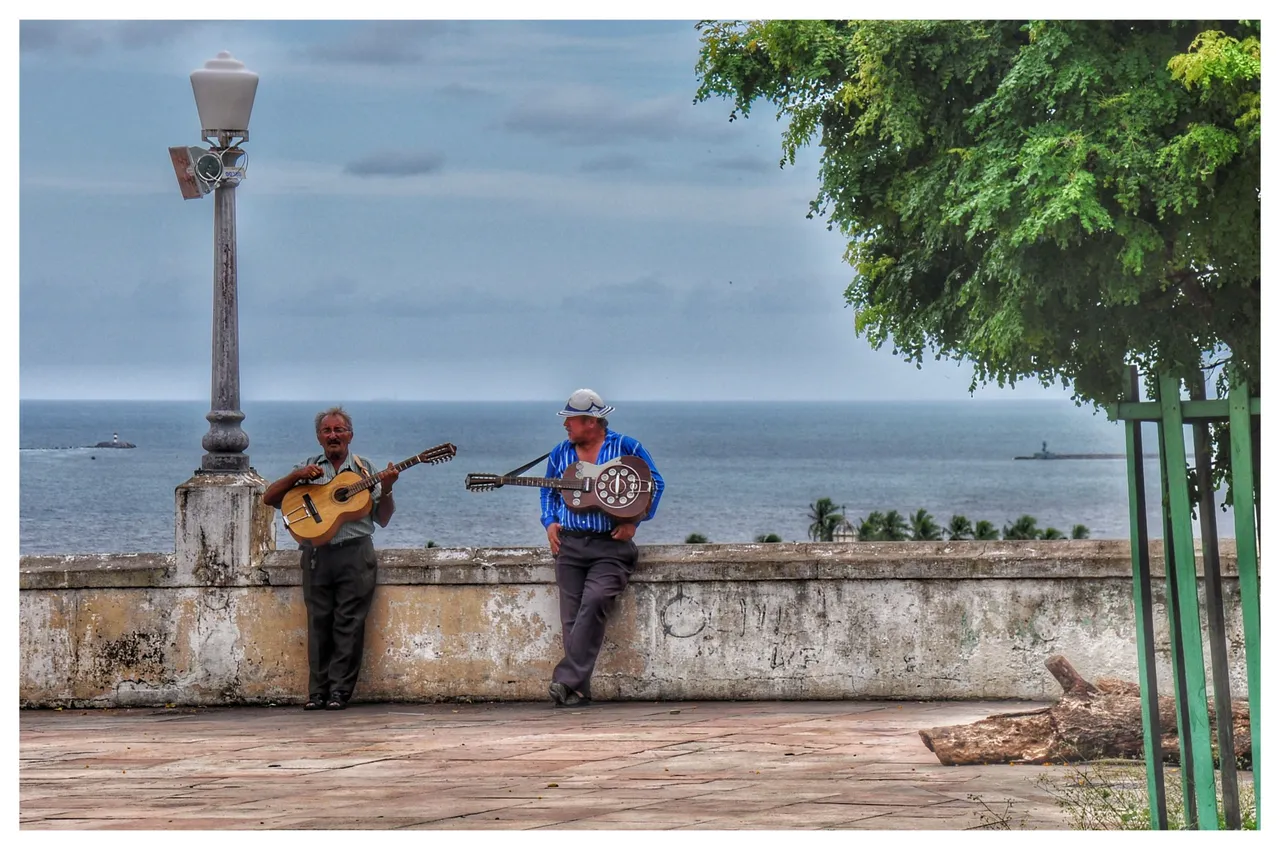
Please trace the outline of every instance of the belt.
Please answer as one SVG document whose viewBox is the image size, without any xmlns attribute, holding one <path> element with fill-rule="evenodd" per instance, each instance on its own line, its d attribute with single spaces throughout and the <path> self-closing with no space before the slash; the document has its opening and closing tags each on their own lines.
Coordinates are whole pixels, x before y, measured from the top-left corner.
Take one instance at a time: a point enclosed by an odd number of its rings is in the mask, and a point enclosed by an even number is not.
<svg viewBox="0 0 1280 850">
<path fill-rule="evenodd" d="M 329 543 L 317 548 L 323 548 L 329 550 L 334 550 L 362 543 L 371 538 L 367 535 L 349 539 L 345 541 L 337 543 Z"/>
<path fill-rule="evenodd" d="M 559 535 L 564 536 L 581 538 L 612 539 L 611 532 L 597 532 L 588 530 L 570 529 L 562 529 Z"/>
</svg>

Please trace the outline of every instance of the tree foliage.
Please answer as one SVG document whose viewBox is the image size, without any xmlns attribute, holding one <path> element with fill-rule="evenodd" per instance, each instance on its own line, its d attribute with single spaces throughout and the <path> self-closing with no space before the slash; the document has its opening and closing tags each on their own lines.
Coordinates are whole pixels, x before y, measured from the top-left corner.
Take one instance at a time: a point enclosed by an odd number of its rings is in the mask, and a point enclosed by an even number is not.
<svg viewBox="0 0 1280 850">
<path fill-rule="evenodd" d="M 979 520 L 974 527 L 974 539 L 982 541 L 989 540 L 1000 540 L 1000 530 L 994 526 L 994 524 L 987 520 Z"/>
<path fill-rule="evenodd" d="M 911 540 L 941 540 L 943 529 L 936 524 L 934 517 L 922 508 L 911 515 L 910 521 L 911 525 Z"/>
<path fill-rule="evenodd" d="M 809 513 L 810 525 L 808 532 L 812 540 L 822 542 L 831 542 L 837 532 L 848 528 L 848 523 L 843 513 L 845 506 L 837 506 L 829 497 L 822 497 L 810 505 Z"/>
<path fill-rule="evenodd" d="M 886 512 L 875 511 L 870 513 L 866 519 L 860 520 L 856 532 L 859 541 L 903 541 L 911 539 L 938 539 L 916 537 L 913 533 L 913 523 L 896 510 L 890 510 Z M 919 518 L 927 517 L 931 524 L 933 518 L 922 509 L 917 513 Z"/>
<path fill-rule="evenodd" d="M 953 515 L 947 525 L 945 531 L 947 540 L 968 540 L 974 538 L 974 529 L 969 519 L 963 515 Z"/>
<path fill-rule="evenodd" d="M 918 364 L 928 355 L 973 361 L 973 385 L 1030 378 L 1071 387 L 1077 398 L 1103 404 L 1120 399 L 1127 362 L 1193 379 L 1205 365 L 1222 359 L 1260 393 L 1260 28 L 1252 22 L 1098 21 L 801 21 L 702 22 L 697 101 L 719 96 L 732 101 L 730 120 L 748 116 L 758 100 L 772 104 L 784 124 L 782 164 L 794 164 L 797 151 L 815 140 L 821 146 L 820 189 L 809 210 L 843 233 L 854 276 L 844 295 L 855 311 L 857 332 Z"/>
<path fill-rule="evenodd" d="M 1036 517 L 1029 515 L 1022 515 L 1010 525 L 1006 525 L 1002 532 L 1003 540 L 1027 540 L 1042 539 L 1043 531 L 1038 527 Z"/>
</svg>

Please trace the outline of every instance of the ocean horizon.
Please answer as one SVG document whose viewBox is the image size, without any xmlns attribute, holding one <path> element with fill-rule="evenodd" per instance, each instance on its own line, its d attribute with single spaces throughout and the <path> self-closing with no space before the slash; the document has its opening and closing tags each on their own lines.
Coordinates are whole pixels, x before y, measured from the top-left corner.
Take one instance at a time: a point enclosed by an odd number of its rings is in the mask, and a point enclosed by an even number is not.
<svg viewBox="0 0 1280 850">
<path fill-rule="evenodd" d="M 1124 427 L 1068 400 L 742 401 L 695 402 L 612 400 L 611 428 L 639 439 L 651 453 L 667 484 L 657 517 L 638 532 L 638 543 L 678 543 L 696 532 L 712 542 L 751 542 L 758 534 L 777 534 L 785 540 L 807 540 L 809 504 L 830 497 L 854 524 L 874 511 L 926 509 L 942 527 L 955 513 L 1003 527 L 1025 513 L 1069 535 L 1074 524 L 1086 525 L 1093 539 L 1128 539 L 1130 520 L 1124 459 L 1014 460 L 1042 449 L 1063 454 L 1124 454 Z M 208 400 L 77 400 L 21 399 L 20 404 L 20 553 L 173 552 L 174 490 L 200 466 Z M 447 441 L 459 448 L 451 463 L 406 469 L 397 485 L 397 514 L 374 538 L 378 547 L 545 545 L 536 488 L 511 486 L 485 493 L 468 493 L 462 483 L 469 472 L 503 473 L 542 454 L 563 439 L 558 401 L 352 401 L 345 404 L 354 421 L 353 450 L 382 467 Z M 319 449 L 313 433 L 313 416 L 332 402 L 242 400 L 251 466 L 270 482 Z M 1147 458 L 1149 523 L 1158 530 L 1158 464 Z M 89 449 L 114 434 L 137 449 Z M 1232 537 L 1231 514 L 1217 511 L 1219 536 Z M 282 549 L 296 546 L 277 518 L 277 542 Z"/>
</svg>

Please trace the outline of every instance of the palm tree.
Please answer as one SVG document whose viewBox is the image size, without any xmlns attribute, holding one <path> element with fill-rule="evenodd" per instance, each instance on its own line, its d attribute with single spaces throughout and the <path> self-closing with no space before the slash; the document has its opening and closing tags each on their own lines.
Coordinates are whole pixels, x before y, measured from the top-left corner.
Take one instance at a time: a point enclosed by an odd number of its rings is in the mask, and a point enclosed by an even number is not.
<svg viewBox="0 0 1280 850">
<path fill-rule="evenodd" d="M 687 544 L 703 544 L 709 542 L 707 538 L 701 534 L 697 533 L 692 533 L 687 536 L 684 542 Z"/>
<path fill-rule="evenodd" d="M 809 536 L 813 541 L 831 542 L 835 533 L 846 521 L 843 514 L 844 506 L 836 506 L 832 500 L 823 496 L 810 506 L 809 517 L 811 524 L 809 528 Z"/>
<path fill-rule="evenodd" d="M 1066 537 L 1060 530 L 1050 527 L 1045 529 L 1042 535 L 1042 539 L 1049 540 L 1053 540 L 1066 539 Z"/>
<path fill-rule="evenodd" d="M 884 539 L 883 535 L 884 515 L 878 511 L 874 511 L 865 519 L 859 521 L 859 525 L 856 532 L 859 541 L 872 541 Z"/>
<path fill-rule="evenodd" d="M 969 520 L 964 515 L 953 515 L 945 530 L 948 540 L 966 540 L 974 538 L 974 530 Z"/>
<path fill-rule="evenodd" d="M 908 534 L 911 529 L 910 523 L 897 510 L 890 510 L 884 515 L 883 529 L 884 535 L 882 539 L 892 541 L 903 541 L 909 539 Z"/>
<path fill-rule="evenodd" d="M 1000 532 L 992 523 L 987 520 L 979 520 L 974 527 L 974 539 L 982 541 L 985 540 L 1000 540 Z"/>
<path fill-rule="evenodd" d="M 1039 539 L 1042 533 L 1037 524 L 1036 518 L 1030 515 L 1023 515 L 1011 525 L 1006 525 L 1003 530 L 1003 540 L 1026 540 Z"/>
<path fill-rule="evenodd" d="M 1073 526 L 1071 534 L 1071 539 L 1088 539 L 1090 534 L 1088 527 L 1082 524 L 1077 524 Z"/>
<path fill-rule="evenodd" d="M 912 529 L 911 539 L 916 541 L 927 540 L 942 540 L 942 529 L 937 525 L 932 515 L 922 508 L 913 514 L 910 521 Z"/>
<path fill-rule="evenodd" d="M 773 543 L 782 542 L 782 538 L 775 533 L 769 533 L 767 534 L 760 534 L 755 537 L 755 543 Z"/>
</svg>

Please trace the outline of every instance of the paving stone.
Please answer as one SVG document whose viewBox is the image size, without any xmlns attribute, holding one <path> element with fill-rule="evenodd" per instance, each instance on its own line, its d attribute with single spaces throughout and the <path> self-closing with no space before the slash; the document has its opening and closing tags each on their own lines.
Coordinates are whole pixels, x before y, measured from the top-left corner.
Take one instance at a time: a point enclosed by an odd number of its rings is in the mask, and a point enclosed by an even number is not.
<svg viewBox="0 0 1280 850">
<path fill-rule="evenodd" d="M 296 706 L 168 710 L 20 711 L 19 826 L 24 829 L 429 829 L 469 830 L 832 829 L 978 829 L 984 808 L 968 798 L 976 794 L 1022 829 L 1061 829 L 1066 822 L 1035 778 L 1059 768 L 992 766 L 956 768 L 941 767 L 920 741 L 917 730 L 1029 707 L 1027 703 L 792 702 L 744 703 L 601 703 L 581 712 L 553 711 L 544 703 L 383 705 L 359 703 L 340 715 L 301 712 Z"/>
</svg>

